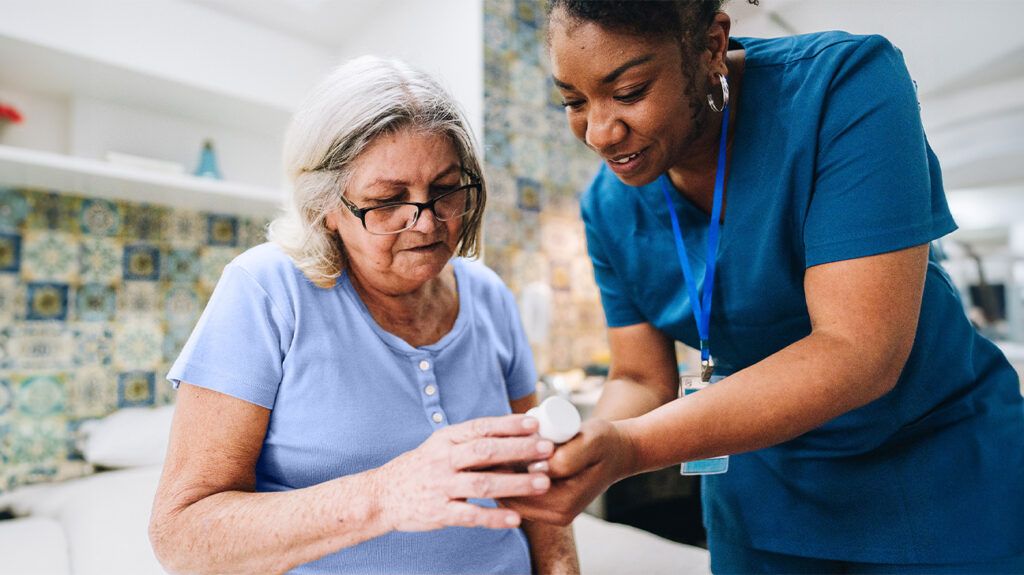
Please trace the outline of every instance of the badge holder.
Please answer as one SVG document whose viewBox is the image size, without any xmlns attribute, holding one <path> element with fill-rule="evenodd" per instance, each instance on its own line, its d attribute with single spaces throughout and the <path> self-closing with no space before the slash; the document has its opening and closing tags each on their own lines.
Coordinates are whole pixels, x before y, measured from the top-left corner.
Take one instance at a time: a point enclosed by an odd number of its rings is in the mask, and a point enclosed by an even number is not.
<svg viewBox="0 0 1024 575">
<path fill-rule="evenodd" d="M 712 376 L 713 365 L 710 359 L 702 362 L 702 375 L 680 375 L 679 382 L 679 396 L 683 397 L 699 391 L 721 379 L 721 376 Z M 681 463 L 680 475 L 708 475 L 719 474 L 727 472 L 729 463 L 729 455 Z"/>
</svg>

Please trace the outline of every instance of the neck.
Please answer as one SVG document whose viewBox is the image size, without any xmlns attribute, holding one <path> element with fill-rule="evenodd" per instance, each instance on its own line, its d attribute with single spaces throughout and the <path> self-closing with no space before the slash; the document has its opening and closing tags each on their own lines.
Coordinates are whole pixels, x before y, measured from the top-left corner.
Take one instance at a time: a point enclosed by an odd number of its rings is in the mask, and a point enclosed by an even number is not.
<svg viewBox="0 0 1024 575">
<path fill-rule="evenodd" d="M 373 318 L 383 329 L 403 339 L 415 347 L 434 343 L 451 329 L 458 314 L 458 296 L 453 267 L 449 263 L 439 275 L 410 290 L 395 289 L 389 286 L 381 286 L 365 280 L 357 270 L 350 268 L 349 274 L 351 283 Z"/>
</svg>

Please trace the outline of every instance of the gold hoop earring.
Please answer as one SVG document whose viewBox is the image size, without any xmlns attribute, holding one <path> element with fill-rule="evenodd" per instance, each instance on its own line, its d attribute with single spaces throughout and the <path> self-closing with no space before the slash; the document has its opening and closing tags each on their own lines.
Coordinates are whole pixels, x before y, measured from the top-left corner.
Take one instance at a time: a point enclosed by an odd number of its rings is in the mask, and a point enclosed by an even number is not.
<svg viewBox="0 0 1024 575">
<path fill-rule="evenodd" d="M 722 73 L 716 73 L 719 80 L 722 94 L 722 104 L 720 108 L 715 104 L 713 96 L 709 91 L 707 94 L 707 99 L 709 107 L 716 113 L 720 113 L 725 109 L 729 102 L 729 88 L 727 79 Z"/>
</svg>

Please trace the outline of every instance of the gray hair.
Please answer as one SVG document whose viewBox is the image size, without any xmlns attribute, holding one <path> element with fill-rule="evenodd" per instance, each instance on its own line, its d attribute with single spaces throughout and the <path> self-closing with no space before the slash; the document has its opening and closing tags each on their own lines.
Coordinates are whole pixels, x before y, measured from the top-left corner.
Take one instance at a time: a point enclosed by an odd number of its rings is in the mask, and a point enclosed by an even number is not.
<svg viewBox="0 0 1024 575">
<path fill-rule="evenodd" d="M 341 65 L 314 89 L 293 117 L 285 138 L 283 159 L 285 171 L 292 187 L 292 194 L 283 214 L 270 223 L 268 238 L 282 248 L 311 282 L 320 287 L 330 288 L 345 269 L 345 251 L 339 236 L 326 225 L 326 215 L 343 208 L 341 196 L 345 192 L 355 161 L 376 137 L 409 128 L 447 136 L 457 151 L 463 170 L 481 181 L 477 209 L 465 216 L 456 255 L 475 258 L 479 252 L 481 226 L 486 190 L 468 122 L 450 94 L 432 77 L 398 60 L 364 56 Z"/>
</svg>

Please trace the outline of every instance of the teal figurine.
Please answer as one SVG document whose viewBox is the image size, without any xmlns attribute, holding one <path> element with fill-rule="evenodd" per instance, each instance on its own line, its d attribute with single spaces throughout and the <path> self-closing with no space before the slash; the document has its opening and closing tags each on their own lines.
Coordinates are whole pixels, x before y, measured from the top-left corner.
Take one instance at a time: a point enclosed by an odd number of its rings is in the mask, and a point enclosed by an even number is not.
<svg viewBox="0 0 1024 575">
<path fill-rule="evenodd" d="M 212 140 L 204 140 L 203 147 L 200 155 L 199 164 L 195 172 L 195 176 L 217 179 L 223 179 L 218 166 Z"/>
</svg>

